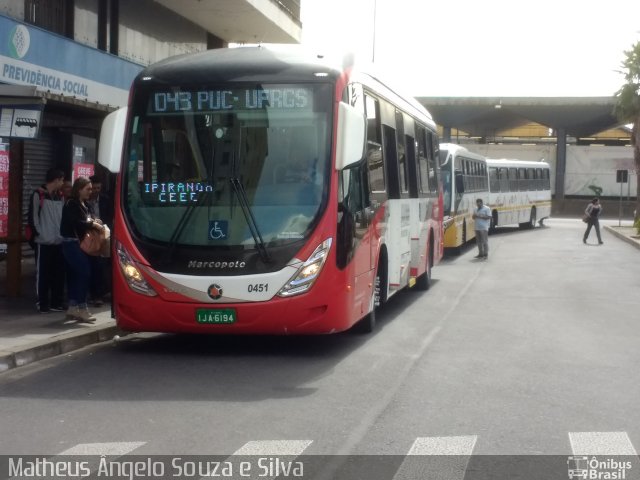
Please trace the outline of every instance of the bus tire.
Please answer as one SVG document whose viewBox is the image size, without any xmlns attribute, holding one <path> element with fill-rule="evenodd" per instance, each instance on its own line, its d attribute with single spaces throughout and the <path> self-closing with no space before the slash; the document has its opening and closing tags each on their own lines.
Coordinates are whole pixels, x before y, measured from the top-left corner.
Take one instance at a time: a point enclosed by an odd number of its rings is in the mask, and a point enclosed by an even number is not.
<svg viewBox="0 0 640 480">
<path fill-rule="evenodd" d="M 537 219 L 537 211 L 535 206 L 531 208 L 529 227 L 530 229 L 534 229 L 536 225 Z"/>
<path fill-rule="evenodd" d="M 519 227 L 523 229 L 531 229 L 535 228 L 536 220 L 536 208 L 535 206 L 531 208 L 529 221 L 524 223 L 519 224 Z"/>
<path fill-rule="evenodd" d="M 461 247 L 465 245 L 467 242 L 467 228 L 466 221 L 467 220 L 463 221 L 463 227 L 462 232 Z"/>
<path fill-rule="evenodd" d="M 364 334 L 369 334 L 375 332 L 376 318 L 376 308 L 374 307 L 366 316 L 356 323 L 354 330 L 355 333 Z"/>
<path fill-rule="evenodd" d="M 490 223 L 489 232 L 491 234 L 495 233 L 497 228 L 498 222 L 498 214 L 497 210 L 493 210 L 491 219 Z"/>
<path fill-rule="evenodd" d="M 433 237 L 434 236 L 430 235 L 429 242 L 429 250 L 427 256 L 425 273 L 417 277 L 415 286 L 417 290 L 424 291 L 428 290 L 431 285 L 431 270 L 433 263 L 433 256 L 434 258 L 433 249 L 434 249 L 433 242 Z"/>
<path fill-rule="evenodd" d="M 366 334 L 372 333 L 375 329 L 376 323 L 376 311 L 381 304 L 380 297 L 382 280 L 379 274 L 380 269 L 378 267 L 374 280 L 374 284 L 370 304 L 370 309 L 369 313 L 355 324 L 353 328 L 353 333 Z"/>
</svg>

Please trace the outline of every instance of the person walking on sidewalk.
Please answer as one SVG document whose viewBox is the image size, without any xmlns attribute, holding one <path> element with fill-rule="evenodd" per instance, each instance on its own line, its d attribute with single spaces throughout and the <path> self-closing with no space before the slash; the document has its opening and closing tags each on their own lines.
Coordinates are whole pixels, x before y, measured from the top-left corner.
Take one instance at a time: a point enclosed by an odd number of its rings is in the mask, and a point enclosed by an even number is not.
<svg viewBox="0 0 640 480">
<path fill-rule="evenodd" d="M 102 229 L 102 225 L 92 217 L 87 206 L 87 202 L 91 194 L 92 186 L 90 180 L 85 177 L 78 177 L 73 184 L 71 197 L 64 206 L 60 228 L 60 232 L 63 238 L 62 248 L 67 267 L 69 306 L 67 313 L 67 318 L 89 323 L 95 322 L 96 318 L 89 312 L 87 304 L 87 297 L 91 274 L 89 257 L 80 247 L 80 241 L 89 229 L 93 228 Z"/>
<path fill-rule="evenodd" d="M 600 203 L 598 198 L 594 198 L 588 205 L 585 210 L 585 214 L 587 221 L 587 227 L 583 237 L 583 243 L 587 244 L 586 243 L 592 227 L 595 227 L 595 231 L 598 239 L 598 244 L 602 245 L 603 243 L 601 236 L 599 224 L 599 217 L 602 211 L 602 206 Z"/>
<path fill-rule="evenodd" d="M 487 259 L 489 250 L 488 241 L 488 234 L 492 217 L 491 215 L 491 211 L 488 206 L 484 205 L 482 199 L 478 198 L 476 202 L 477 207 L 472 216 L 475 221 L 475 231 L 476 241 L 478 248 L 478 255 L 474 258 L 480 258 Z"/>
<path fill-rule="evenodd" d="M 37 307 L 40 313 L 47 313 L 51 311 L 64 311 L 64 290 L 65 264 L 62 252 L 62 238 L 60 234 L 60 226 L 64 201 L 60 193 L 60 189 L 64 180 L 64 174 L 61 170 L 53 168 L 47 171 L 45 179 L 46 183 L 33 192 L 30 200 L 29 215 L 35 242 Z"/>
</svg>

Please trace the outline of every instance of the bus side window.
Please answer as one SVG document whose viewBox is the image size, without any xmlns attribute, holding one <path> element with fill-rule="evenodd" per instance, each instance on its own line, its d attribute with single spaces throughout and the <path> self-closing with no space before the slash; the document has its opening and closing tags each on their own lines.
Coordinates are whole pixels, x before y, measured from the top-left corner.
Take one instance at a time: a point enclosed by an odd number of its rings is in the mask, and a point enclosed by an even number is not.
<svg viewBox="0 0 640 480">
<path fill-rule="evenodd" d="M 498 175 L 498 169 L 494 167 L 489 168 L 489 173 L 490 181 L 489 188 L 491 192 L 499 192 L 500 190 L 500 183 Z"/>
<path fill-rule="evenodd" d="M 435 181 L 430 178 L 430 174 L 428 161 L 428 157 L 425 130 L 422 126 L 417 126 L 416 130 L 417 136 L 417 153 L 420 193 L 425 194 L 430 193 L 431 182 Z"/>
<path fill-rule="evenodd" d="M 380 122 L 379 105 L 377 100 L 365 94 L 365 106 L 367 122 L 367 147 L 366 156 L 369 173 L 369 184 L 371 192 L 384 192 L 386 189 L 386 181 L 383 156 L 381 126 Z"/>
<path fill-rule="evenodd" d="M 396 134 L 395 129 L 387 125 L 383 125 L 384 157 L 385 170 L 387 175 L 387 186 L 389 198 L 396 199 L 400 198 L 400 184 L 398 164 Z"/>
<path fill-rule="evenodd" d="M 525 168 L 518 168 L 519 188 L 520 191 L 526 191 L 528 188 L 528 184 L 527 173 Z"/>
<path fill-rule="evenodd" d="M 550 182 L 550 170 L 546 169 L 544 171 L 544 188 L 545 190 L 549 190 L 551 189 Z"/>
<path fill-rule="evenodd" d="M 439 171 L 437 146 L 438 142 L 433 133 L 430 130 L 427 134 L 427 156 L 429 179 L 429 191 L 433 193 L 438 193 L 438 169 Z"/>
<path fill-rule="evenodd" d="M 509 173 L 509 191 L 514 192 L 518 191 L 519 189 L 518 178 L 517 173 L 517 169 L 512 167 L 508 169 Z"/>
<path fill-rule="evenodd" d="M 509 192 L 510 190 L 509 180 L 508 169 L 505 167 L 500 167 L 499 169 L 500 187 L 500 191 L 503 192 Z"/>
<path fill-rule="evenodd" d="M 398 167 L 398 171 L 400 186 L 400 192 L 405 193 L 409 192 L 408 181 L 408 168 L 406 154 L 406 150 L 404 130 L 404 120 L 403 115 L 400 111 L 396 111 L 395 120 L 396 118 L 396 147 Z"/>
<path fill-rule="evenodd" d="M 418 198 L 419 187 L 418 183 L 420 176 L 418 169 L 416 158 L 416 143 L 413 137 L 405 134 L 406 156 L 406 169 L 412 173 L 407 175 L 408 179 L 409 194 L 410 198 Z"/>
</svg>

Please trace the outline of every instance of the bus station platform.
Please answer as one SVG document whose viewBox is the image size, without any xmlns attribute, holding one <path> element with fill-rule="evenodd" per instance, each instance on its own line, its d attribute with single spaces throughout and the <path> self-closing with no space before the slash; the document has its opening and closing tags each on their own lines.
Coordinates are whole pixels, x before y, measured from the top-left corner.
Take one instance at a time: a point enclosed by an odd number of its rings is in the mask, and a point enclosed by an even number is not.
<svg viewBox="0 0 640 480">
<path fill-rule="evenodd" d="M 43 315 L 37 311 L 35 303 L 35 267 L 33 258 L 23 259 L 22 296 L 18 298 L 7 297 L 4 291 L 0 291 L 0 373 L 35 362 L 60 355 L 70 355 L 74 351 L 90 345 L 113 340 L 120 332 L 111 316 L 111 308 L 109 302 L 99 308 L 89 308 L 97 320 L 92 324 L 79 323 L 75 321 L 65 320 L 65 312 L 51 312 Z M 640 254 L 640 238 L 629 220 L 620 222 L 616 219 L 601 219 L 601 226 L 605 230 L 621 240 L 635 246 Z M 0 261 L 0 278 L 6 278 L 6 261 Z"/>
</svg>

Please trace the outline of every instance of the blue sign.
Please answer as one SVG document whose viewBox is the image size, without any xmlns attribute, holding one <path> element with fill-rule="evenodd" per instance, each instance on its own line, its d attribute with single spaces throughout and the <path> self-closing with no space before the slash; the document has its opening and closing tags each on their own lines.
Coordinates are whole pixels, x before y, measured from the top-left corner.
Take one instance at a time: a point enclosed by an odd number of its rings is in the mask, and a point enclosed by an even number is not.
<svg viewBox="0 0 640 480">
<path fill-rule="evenodd" d="M 209 240 L 226 240 L 228 233 L 228 221 L 224 220 L 213 220 L 209 222 Z"/>
<path fill-rule="evenodd" d="M 0 15 L 0 83 L 36 86 L 54 93 L 112 105 L 126 105 L 130 86 L 133 80 L 143 67 L 114 55 L 73 41 L 67 38 L 27 24 Z"/>
</svg>

